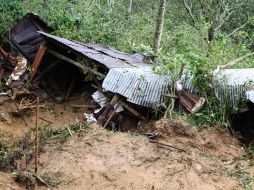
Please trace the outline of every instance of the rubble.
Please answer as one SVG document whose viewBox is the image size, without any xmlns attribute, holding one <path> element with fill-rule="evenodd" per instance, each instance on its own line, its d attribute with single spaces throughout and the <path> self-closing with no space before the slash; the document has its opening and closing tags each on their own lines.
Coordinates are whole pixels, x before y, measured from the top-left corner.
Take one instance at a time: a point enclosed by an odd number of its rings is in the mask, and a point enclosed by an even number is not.
<svg viewBox="0 0 254 190">
<path fill-rule="evenodd" d="M 164 102 L 169 86 L 174 86 L 171 75 L 158 75 L 154 73 L 152 64 L 149 63 L 150 57 L 136 53 L 132 55 L 115 50 L 108 46 L 97 44 L 83 43 L 62 38 L 50 34 L 52 30 L 38 16 L 29 13 L 22 18 L 9 32 L 9 38 L 5 39 L 17 50 L 25 57 L 8 57 L 10 63 L 12 63 L 12 72 L 6 83 L 12 90 L 12 100 L 24 94 L 29 95 L 39 96 L 41 101 L 51 98 L 58 103 L 69 100 L 73 95 L 80 96 L 85 91 L 90 91 L 89 95 L 95 100 L 89 105 L 70 105 L 74 108 L 88 107 L 93 110 L 94 116 L 85 113 L 85 117 L 92 122 L 96 121 L 105 127 L 109 125 L 116 126 L 127 120 L 123 118 L 129 118 L 137 125 L 140 120 L 147 120 L 146 113 L 152 108 L 156 108 Z M 190 112 L 196 112 L 204 103 L 204 99 L 196 96 L 184 90 L 177 94 L 180 103 Z M 19 112 L 25 109 L 35 108 L 34 102 L 29 102 L 24 106 L 21 98 L 18 108 Z M 7 57 L 8 53 L 1 51 L 2 56 Z"/>
</svg>

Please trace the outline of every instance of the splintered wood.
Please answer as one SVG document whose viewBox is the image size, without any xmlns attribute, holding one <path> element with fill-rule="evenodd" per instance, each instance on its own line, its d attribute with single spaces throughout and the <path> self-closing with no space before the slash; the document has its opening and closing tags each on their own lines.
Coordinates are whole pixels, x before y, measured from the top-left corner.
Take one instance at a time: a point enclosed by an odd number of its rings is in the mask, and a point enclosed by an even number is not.
<svg viewBox="0 0 254 190">
<path fill-rule="evenodd" d="M 205 103 L 205 99 L 203 97 L 199 97 L 193 94 L 186 90 L 181 90 L 183 91 L 180 91 L 178 95 L 180 104 L 184 106 L 189 112 L 194 113 L 198 111 L 203 105 Z"/>
</svg>

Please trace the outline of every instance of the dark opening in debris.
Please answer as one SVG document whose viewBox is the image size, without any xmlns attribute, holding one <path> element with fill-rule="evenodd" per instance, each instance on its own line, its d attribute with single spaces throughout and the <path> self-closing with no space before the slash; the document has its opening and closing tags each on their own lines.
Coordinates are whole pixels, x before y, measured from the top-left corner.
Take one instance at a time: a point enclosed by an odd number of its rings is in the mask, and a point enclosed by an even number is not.
<svg viewBox="0 0 254 190">
<path fill-rule="evenodd" d="M 232 116 L 232 119 L 231 126 L 234 131 L 236 137 L 237 136 L 241 142 L 248 146 L 252 143 L 254 143 L 254 105 L 251 101 L 247 102 L 247 109 L 244 111 L 237 113 Z"/>
</svg>

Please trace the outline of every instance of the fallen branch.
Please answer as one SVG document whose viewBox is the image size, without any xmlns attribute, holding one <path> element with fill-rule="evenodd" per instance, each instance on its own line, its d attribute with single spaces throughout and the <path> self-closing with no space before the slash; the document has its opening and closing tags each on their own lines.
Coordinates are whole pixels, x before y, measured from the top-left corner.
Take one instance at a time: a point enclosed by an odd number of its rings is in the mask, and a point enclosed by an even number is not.
<svg viewBox="0 0 254 190">
<path fill-rule="evenodd" d="M 28 124 L 21 113 L 21 111 L 16 103 L 14 103 L 14 104 L 16 108 L 18 113 L 25 124 L 27 127 L 28 125 Z"/>
<path fill-rule="evenodd" d="M 21 182 L 22 184 L 26 184 L 29 189 L 32 187 L 34 187 L 36 184 L 36 182 L 40 182 L 41 184 L 45 186 L 49 189 L 51 190 L 52 189 L 50 185 L 46 182 L 39 176 L 34 173 L 26 171 L 17 171 L 19 172 L 14 172 L 13 174 L 15 178 L 16 183 L 17 182 Z"/>
<path fill-rule="evenodd" d="M 47 122 L 51 124 L 54 124 L 54 122 L 53 122 L 41 117 L 38 118 L 40 119 Z"/>
<path fill-rule="evenodd" d="M 39 176 L 35 174 L 32 174 L 39 182 L 48 188 L 51 189 L 50 185 L 46 182 Z"/>
<path fill-rule="evenodd" d="M 93 105 L 69 105 L 69 107 L 78 108 L 94 108 L 98 106 Z"/>
<path fill-rule="evenodd" d="M 252 53 L 249 53 L 236 59 L 230 61 L 226 64 L 221 66 L 218 66 L 219 69 L 224 69 L 235 64 L 243 61 L 247 58 L 254 55 L 254 52 L 250 52 Z"/>
<path fill-rule="evenodd" d="M 27 109 L 31 109 L 36 108 L 36 105 L 29 105 L 25 106 L 19 107 L 19 110 L 22 111 Z M 45 105 L 38 105 L 38 107 L 45 107 Z"/>
</svg>

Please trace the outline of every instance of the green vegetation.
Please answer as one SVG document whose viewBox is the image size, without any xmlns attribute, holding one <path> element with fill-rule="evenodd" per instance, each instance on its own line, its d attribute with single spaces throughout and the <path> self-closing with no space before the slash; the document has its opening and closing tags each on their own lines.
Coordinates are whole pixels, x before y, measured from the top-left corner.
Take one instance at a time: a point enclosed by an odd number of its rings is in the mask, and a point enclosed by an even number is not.
<svg viewBox="0 0 254 190">
<path fill-rule="evenodd" d="M 80 121 L 76 121 L 76 122 L 72 124 L 68 127 L 63 129 L 60 128 L 55 130 L 50 127 L 45 126 L 41 126 L 40 129 L 40 139 L 42 144 L 45 144 L 49 138 L 53 138 L 57 140 L 58 142 L 62 143 L 66 141 L 68 137 L 72 136 L 77 133 L 78 135 L 82 135 L 89 127 L 89 125 L 85 122 Z"/>
<path fill-rule="evenodd" d="M 166 8 L 164 20 L 164 27 L 161 44 L 158 53 L 158 58 L 154 65 L 157 72 L 162 73 L 178 73 L 181 64 L 186 64 L 186 67 L 191 68 L 194 79 L 194 85 L 198 90 L 199 94 L 207 99 L 207 104 L 201 112 L 195 115 L 192 115 L 190 119 L 200 126 L 207 122 L 213 124 L 219 121 L 226 126 L 227 110 L 227 103 L 221 105 L 214 97 L 212 82 L 211 70 L 217 67 L 254 50 L 254 35 L 253 31 L 254 27 L 254 5 L 252 0 L 210 0 L 174 0 L 172 1 L 166 1 Z M 139 0 L 131 1 L 121 0 L 117 1 L 113 0 L 92 0 L 88 1 L 84 0 L 33 0 L 27 1 L 15 0 L 11 1 L 7 0 L 2 0 L 0 7 L 0 15 L 1 23 L 0 32 L 4 32 L 26 13 L 33 12 L 37 14 L 54 29 L 55 34 L 64 37 L 85 42 L 92 42 L 106 44 L 114 47 L 119 50 L 129 52 L 143 52 L 147 54 L 155 54 L 152 47 L 154 39 L 158 11 L 160 5 L 159 1 L 149 0 Z M 232 67 L 254 67 L 254 58 L 252 57 Z M 157 64 L 163 69 L 158 69 Z"/>
<path fill-rule="evenodd" d="M 254 178 L 249 175 L 251 174 L 241 169 L 238 170 L 234 170 L 236 171 L 232 172 L 230 176 L 234 179 L 238 180 L 239 181 L 239 185 L 242 189 L 247 190 L 252 190 L 252 185 L 254 182 Z"/>
</svg>

